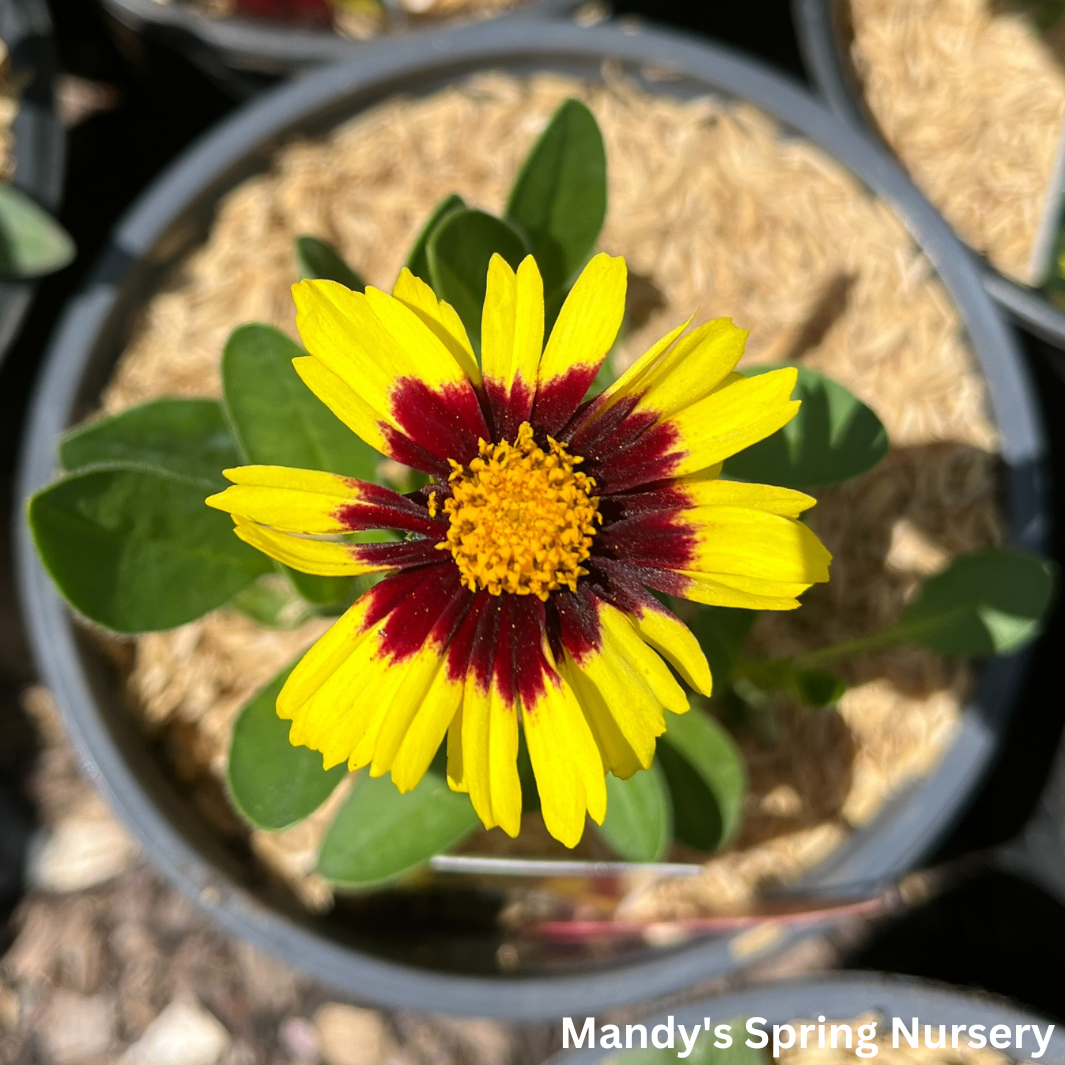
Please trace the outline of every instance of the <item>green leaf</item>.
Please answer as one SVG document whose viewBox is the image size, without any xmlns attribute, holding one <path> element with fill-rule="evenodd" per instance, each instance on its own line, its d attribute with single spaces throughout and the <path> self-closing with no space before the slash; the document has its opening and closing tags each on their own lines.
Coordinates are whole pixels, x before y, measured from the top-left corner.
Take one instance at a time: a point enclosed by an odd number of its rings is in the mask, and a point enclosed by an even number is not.
<svg viewBox="0 0 1065 1065">
<path fill-rule="evenodd" d="M 499 253 L 515 270 L 528 252 L 524 240 L 514 228 L 504 221 L 482 211 L 459 209 L 448 214 L 433 231 L 426 246 L 432 286 L 438 297 L 450 303 L 460 316 L 475 350 L 480 351 L 481 319 L 486 289 L 489 263 L 493 254 Z"/>
<path fill-rule="evenodd" d="M 456 194 L 450 194 L 436 206 L 416 239 L 405 264 L 412 274 L 431 286 L 433 284 L 429 265 L 427 248 L 429 239 L 439 223 L 451 214 L 466 207 L 464 200 Z"/>
<path fill-rule="evenodd" d="M 604 143 L 596 119 L 585 105 L 576 99 L 568 99 L 558 109 L 527 157 L 514 183 L 506 209 L 506 217 L 527 235 L 544 280 L 545 295 L 557 292 L 568 284 L 587 259 L 595 245 L 605 219 L 607 207 L 607 164 Z"/>
<path fill-rule="evenodd" d="M 435 855 L 450 849 L 478 826 L 479 821 L 467 796 L 450 790 L 443 777 L 430 770 L 413 791 L 402 796 L 389 777 L 372 778 L 365 772 L 360 774 L 351 793 L 327 832 L 319 857 L 318 872 L 333 884 L 354 888 L 365 888 L 395 879 L 423 864 Z"/>
<path fill-rule="evenodd" d="M 276 701 L 283 685 L 294 667 L 295 663 L 282 671 L 244 707 L 234 727 L 227 769 L 227 782 L 230 794 L 238 810 L 255 826 L 269 830 L 279 830 L 297 823 L 313 813 L 332 793 L 348 771 L 343 764 L 324 771 L 322 755 L 305 747 L 294 747 L 288 740 L 290 723 L 277 717 Z"/>
<path fill-rule="evenodd" d="M 0 184 L 0 276 L 10 279 L 39 277 L 56 271 L 72 262 L 76 254 L 76 248 L 70 235 L 45 211 L 26 195 L 9 184 Z"/>
<path fill-rule="evenodd" d="M 265 324 L 248 324 L 235 329 L 228 339 L 222 358 L 223 391 L 226 406 L 240 445 L 249 462 L 320 470 L 373 481 L 379 456 L 331 412 L 301 381 L 291 362 L 306 352 L 283 332 Z M 301 595 L 312 603 L 324 605 L 343 602 L 351 597 L 353 586 L 352 578 L 318 576 L 287 570 Z"/>
<path fill-rule="evenodd" d="M 724 1023 L 730 1026 L 731 1046 L 727 1048 L 715 1047 L 716 1034 L 699 1028 L 695 1043 L 690 1054 L 685 1057 L 679 1056 L 686 1051 L 679 1033 L 675 1039 L 674 1048 L 636 1048 L 618 1052 L 602 1059 L 602 1065 L 677 1065 L 678 1061 L 689 1065 L 767 1065 L 771 1058 L 765 1050 L 747 1047 L 746 1017 L 737 1017 Z"/>
<path fill-rule="evenodd" d="M 871 469 L 883 459 L 889 446 L 886 430 L 874 412 L 838 383 L 823 375 L 798 366 L 798 381 L 792 396 L 803 403 L 795 418 L 776 433 L 726 460 L 723 472 L 727 477 L 794 488 L 806 488 L 845 481 Z M 768 365 L 743 369 L 745 375 L 752 376 L 782 367 Z"/>
<path fill-rule="evenodd" d="M 262 626 L 282 630 L 292 630 L 311 618 L 312 613 L 305 599 L 296 593 L 292 582 L 280 573 L 275 572 L 266 574 L 234 596 L 229 605 Z"/>
<path fill-rule="evenodd" d="M 160 399 L 78 427 L 65 434 L 58 447 L 61 465 L 70 472 L 93 466 L 117 464 L 153 468 L 196 480 L 211 492 L 221 490 L 227 484 L 220 471 L 240 464 L 240 455 L 221 406 L 217 401 L 206 399 Z"/>
<path fill-rule="evenodd" d="M 701 851 L 711 852 L 723 846 L 732 836 L 739 824 L 747 783 L 743 759 L 733 740 L 718 722 L 707 714 L 694 708 L 684 715 L 667 714 L 667 730 L 659 745 L 657 759 L 665 773 L 672 797 L 674 816 L 674 838 Z"/>
<path fill-rule="evenodd" d="M 322 239 L 309 235 L 299 235 L 294 240 L 298 269 L 302 279 L 323 279 L 335 281 L 355 291 L 361 292 L 365 290 L 365 282 L 347 263 L 332 244 Z"/>
<path fill-rule="evenodd" d="M 204 505 L 205 488 L 198 482 L 156 470 L 117 467 L 91 470 L 67 476 L 31 498 L 28 509 L 29 522 L 40 557 L 63 595 L 85 616 L 116 632 L 129 633 L 163 630 L 189 622 L 220 606 L 273 566 L 270 560 L 235 537 L 229 516 Z"/>
<path fill-rule="evenodd" d="M 959 556 L 944 571 L 927 579 L 904 611 L 898 624 L 888 633 L 897 641 L 915 642 L 943 654 L 969 655 L 1006 654 L 1017 650 L 1036 637 L 1052 600 L 1056 573 L 1053 561 L 1006 547 Z"/>
<path fill-rule="evenodd" d="M 672 832 L 672 812 L 667 782 L 659 766 L 653 765 L 649 771 L 639 771 L 626 781 L 609 774 L 606 778 L 607 794 L 607 813 L 599 832 L 609 845 L 625 860 L 635 862 L 653 862 L 661 860 L 669 848 Z"/>
</svg>

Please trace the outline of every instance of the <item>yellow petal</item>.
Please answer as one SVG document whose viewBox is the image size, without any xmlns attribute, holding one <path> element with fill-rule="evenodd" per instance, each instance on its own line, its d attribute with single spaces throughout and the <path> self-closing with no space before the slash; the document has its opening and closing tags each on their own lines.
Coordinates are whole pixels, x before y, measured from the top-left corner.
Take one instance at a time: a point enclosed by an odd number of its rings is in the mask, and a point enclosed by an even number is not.
<svg viewBox="0 0 1065 1065">
<path fill-rule="evenodd" d="M 708 662 L 695 636 L 679 619 L 661 610 L 648 606 L 631 618 L 641 638 L 668 660 L 691 687 L 707 696 L 711 695 L 712 679 Z"/>
<path fill-rule="evenodd" d="M 447 385 L 471 387 L 467 376 L 448 348 L 414 311 L 398 299 L 369 286 L 365 293 L 356 293 L 333 281 L 305 280 L 292 287 L 297 310 L 297 328 L 308 352 L 344 381 L 379 419 L 396 426 L 391 397 L 397 383 L 406 378 L 415 378 L 437 392 Z"/>
<path fill-rule="evenodd" d="M 476 384 L 481 381 L 481 374 L 465 328 L 458 314 L 451 305 L 439 299 L 427 284 L 404 267 L 393 290 L 393 296 L 402 302 L 418 315 L 448 349 L 471 381 Z"/>
<path fill-rule="evenodd" d="M 520 831 L 522 804 L 521 786 L 517 768 L 518 744 L 518 714 L 516 706 L 505 701 L 494 683 L 486 693 L 471 674 L 467 680 L 463 706 L 463 760 L 471 802 L 486 828 L 499 826 L 513 839 Z"/>
<path fill-rule="evenodd" d="M 686 565 L 686 570 L 716 574 L 733 574 L 765 581 L 786 582 L 808 585 L 828 580 L 831 555 L 809 528 L 800 521 L 764 511 L 738 507 L 709 506 L 683 511 L 683 518 L 696 534 L 695 559 Z"/>
<path fill-rule="evenodd" d="M 430 642 L 403 663 L 405 674 L 404 681 L 397 689 L 384 715 L 374 748 L 370 772 L 373 777 L 381 776 L 392 768 L 393 762 L 408 731 L 439 670 L 442 659 L 441 649 Z"/>
<path fill-rule="evenodd" d="M 523 706 L 522 719 L 525 736 L 541 800 L 541 812 L 549 832 L 567 847 L 576 846 L 583 833 L 586 813 L 601 825 L 606 809 L 606 793 L 602 758 L 584 714 L 570 685 L 561 676 L 557 684 L 548 680 L 543 693 L 531 706 Z"/>
<path fill-rule="evenodd" d="M 658 700 L 668 709 L 676 713 L 685 713 L 689 708 L 687 697 L 657 653 L 642 640 L 633 623 L 626 614 L 609 604 L 600 602 L 599 607 L 599 618 L 604 655 L 611 658 L 624 657 L 636 670 Z"/>
<path fill-rule="evenodd" d="M 518 378 L 531 390 L 535 383 L 543 344 L 544 324 L 544 305 L 542 280 L 534 258 L 530 254 L 520 265 L 516 274 L 501 256 L 494 254 L 489 265 L 486 296 L 482 316 L 482 360 L 485 378 L 501 383 L 508 392 Z"/>
<path fill-rule="evenodd" d="M 277 531 L 244 519 L 237 514 L 234 531 L 241 540 L 279 562 L 301 572 L 323 576 L 351 576 L 394 569 L 395 565 L 359 561 L 357 545 L 311 539 Z"/>
<path fill-rule="evenodd" d="M 664 421 L 678 432 L 679 440 L 674 449 L 682 456 L 673 471 L 674 476 L 690 474 L 719 462 L 768 436 L 789 422 L 798 411 L 800 404 L 790 398 L 797 379 L 797 369 L 789 367 L 748 378 L 736 375 L 707 396 Z"/>
<path fill-rule="evenodd" d="M 463 708 L 461 703 L 449 726 L 447 736 L 447 781 L 450 789 L 457 792 L 467 793 L 469 788 L 466 782 L 462 746 L 462 732 Z"/>
<path fill-rule="evenodd" d="M 679 571 L 679 575 L 685 578 L 689 583 L 679 594 L 684 598 L 708 605 L 731 607 L 755 610 L 793 610 L 800 605 L 797 597 L 810 587 L 806 584 L 793 584 L 745 579 L 729 574 L 711 574 L 692 571 Z"/>
<path fill-rule="evenodd" d="M 284 531 L 311 534 L 324 534 L 342 532 L 348 527 L 334 516 L 345 507 L 363 499 L 357 481 L 325 472 L 273 466 L 249 466 L 224 471 L 225 477 L 235 482 L 233 486 L 206 499 L 208 506 Z"/>
<path fill-rule="evenodd" d="M 786 517 L 795 518 L 816 504 L 816 499 L 804 493 L 788 488 L 735 481 L 690 477 L 676 480 L 673 485 L 685 491 L 692 507 L 713 506 L 740 507 L 763 511 Z"/>
<path fill-rule="evenodd" d="M 391 765 L 392 780 L 400 792 L 404 793 L 413 789 L 425 774 L 443 740 L 456 713 L 462 707 L 463 685 L 449 678 L 446 657 L 441 657 L 435 676 L 402 739 Z"/>
<path fill-rule="evenodd" d="M 669 351 L 693 320 L 693 314 L 687 321 L 682 323 L 657 341 L 613 383 L 603 392 L 596 408 L 597 414 L 608 410 L 619 398 L 646 391 L 650 381 L 657 380 L 656 368 L 665 352 Z"/>
<path fill-rule="evenodd" d="M 613 344 L 624 317 L 627 276 L 624 258 L 599 253 L 589 262 L 568 295 L 553 328 L 539 365 L 538 380 L 541 385 L 565 374 L 578 366 L 598 366 Z"/>
<path fill-rule="evenodd" d="M 392 455 L 381 429 L 381 418 L 344 380 L 315 357 L 306 356 L 293 359 L 293 365 L 297 373 L 313 394 L 328 407 L 339 420 L 370 446 L 382 454 Z"/>
<path fill-rule="evenodd" d="M 621 779 L 629 779 L 637 770 L 650 766 L 654 751 L 654 740 L 652 736 L 650 749 L 641 760 L 623 733 L 606 698 L 591 676 L 579 668 L 568 654 L 558 668 L 561 674 L 572 687 L 583 710 L 600 752 L 605 770 L 612 772 Z M 631 703 L 634 688 L 612 683 L 607 685 L 614 695 L 621 694 L 622 698 Z M 656 702 L 651 705 L 651 714 L 656 713 L 661 720 L 661 712 Z M 604 671 L 605 676 L 610 677 L 609 671 Z"/>
</svg>

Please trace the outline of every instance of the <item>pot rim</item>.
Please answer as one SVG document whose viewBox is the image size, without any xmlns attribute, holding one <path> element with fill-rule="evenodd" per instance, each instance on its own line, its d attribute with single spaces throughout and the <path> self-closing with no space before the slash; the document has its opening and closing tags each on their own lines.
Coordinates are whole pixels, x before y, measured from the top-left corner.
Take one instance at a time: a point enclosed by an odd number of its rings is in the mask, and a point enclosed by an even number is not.
<svg viewBox="0 0 1065 1065">
<path fill-rule="evenodd" d="M 173 4 L 161 4 L 155 0 L 103 0 L 104 7 L 122 24 L 137 32 L 150 32 L 187 53 L 195 45 L 204 46 L 220 55 L 226 65 L 240 70 L 270 73 L 287 73 L 324 63 L 348 60 L 369 47 L 376 48 L 391 37 L 361 41 L 344 37 L 330 30 L 278 26 L 238 16 L 215 20 L 191 9 Z M 578 7 L 582 0 L 528 0 L 524 5 L 491 17 L 490 21 L 564 17 Z M 405 31 L 404 36 L 429 34 L 440 31 L 430 26 Z M 453 26 L 456 20 L 450 19 L 448 25 Z"/>
<path fill-rule="evenodd" d="M 804 63 L 817 89 L 831 110 L 842 119 L 876 139 L 889 152 L 893 151 L 880 135 L 863 101 L 853 88 L 849 72 L 839 48 L 831 8 L 835 0 L 791 0 L 792 13 Z M 1061 349 L 1065 349 L 1065 313 L 1034 288 L 1020 284 L 997 270 L 979 253 L 963 244 L 981 275 L 985 289 L 996 302 L 1006 309 L 1014 320 L 1042 339 Z M 907 175 L 919 195 L 924 195 Z"/>
<path fill-rule="evenodd" d="M 0 37 L 7 46 L 14 76 L 29 79 L 19 95 L 19 106 L 13 125 L 15 170 L 10 184 L 53 213 L 59 208 L 63 192 L 65 141 L 64 129 L 55 112 L 53 91 L 58 65 L 52 33 L 53 27 L 45 0 L 0 0 Z M 36 290 L 36 281 L 0 281 L 0 365 L 18 333 Z"/>
<path fill-rule="evenodd" d="M 987 298 L 969 259 L 938 215 L 914 191 L 894 163 L 872 142 L 848 128 L 789 80 L 719 47 L 664 32 L 631 33 L 612 27 L 585 29 L 561 22 L 538 23 L 534 34 L 518 22 L 500 22 L 396 40 L 368 55 L 277 88 L 215 127 L 157 179 L 120 222 L 87 285 L 69 305 L 53 338 L 30 410 L 17 485 L 23 499 L 54 479 L 56 442 L 83 396 L 86 368 L 104 343 L 101 334 L 129 311 L 121 286 L 136 262 L 144 263 L 174 222 L 197 200 L 217 199 L 238 161 L 261 156 L 283 135 L 342 105 L 346 116 L 404 89 L 417 92 L 487 69 L 558 69 L 596 79 L 603 59 L 677 71 L 682 80 L 649 89 L 693 96 L 710 92 L 747 98 L 836 157 L 896 209 L 941 275 L 964 319 L 986 378 L 1002 440 L 1011 543 L 1034 550 L 1044 548 L 1047 531 L 1041 423 L 1015 339 Z M 37 559 L 25 521 L 17 521 L 19 589 L 38 667 L 63 709 L 87 769 L 163 873 L 223 926 L 324 980 L 378 1004 L 531 1020 L 647 999 L 749 962 L 826 926 L 826 920 L 782 931 L 773 942 L 748 953 L 749 939 L 701 941 L 590 971 L 551 976 L 472 976 L 417 969 L 348 949 L 260 899 L 195 847 L 193 828 L 178 829 L 184 807 L 131 752 L 130 730 L 109 726 L 99 696 L 102 682 L 80 654 L 71 617 Z M 927 776 L 892 799 L 878 817 L 792 888 L 841 898 L 881 888 L 903 873 L 947 831 L 988 764 L 1024 675 L 1025 653 L 990 660 L 952 746 Z"/>
<path fill-rule="evenodd" d="M 1018 1024 L 1049 1023 L 1045 1016 L 996 998 L 913 977 L 855 971 L 744 989 L 676 1008 L 672 1013 L 676 1023 L 689 1028 L 709 1018 L 711 1025 L 741 1018 L 764 1017 L 768 1024 L 785 1023 L 827 1012 L 829 1021 L 847 1021 L 871 1010 L 880 1013 L 883 1018 L 917 1016 L 922 1023 L 945 1024 L 983 1023 L 988 1032 L 996 1024 L 1005 1024 L 1014 1032 Z M 619 1051 L 587 1048 L 557 1052 L 544 1065 L 594 1065 Z M 1039 1060 L 1041 1065 L 1061 1065 L 1065 1060 L 1065 1031 L 1054 1023 L 1046 1053 Z M 666 1022 L 667 1013 L 645 1020 L 649 1032 L 653 1024 Z"/>
</svg>

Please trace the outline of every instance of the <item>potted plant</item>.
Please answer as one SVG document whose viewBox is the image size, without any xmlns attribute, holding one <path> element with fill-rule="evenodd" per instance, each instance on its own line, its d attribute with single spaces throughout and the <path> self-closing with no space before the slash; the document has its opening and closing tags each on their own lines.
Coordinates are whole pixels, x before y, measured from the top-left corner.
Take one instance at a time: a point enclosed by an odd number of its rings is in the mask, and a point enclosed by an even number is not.
<svg viewBox="0 0 1065 1065">
<path fill-rule="evenodd" d="M 63 166 L 63 130 L 53 107 L 53 79 L 57 70 L 47 8 L 34 0 L 8 0 L 0 5 L 0 40 L 4 49 L 0 88 L 0 244 L 0 360 L 14 339 L 34 293 L 31 280 L 60 268 L 71 260 L 74 250 L 70 239 L 45 212 L 57 209 L 61 195 Z"/>
<path fill-rule="evenodd" d="M 68 599 L 87 618 L 137 637 L 132 664 L 128 646 L 104 640 L 105 651 L 78 633 L 36 560 L 36 548 L 24 539 L 26 599 L 46 678 L 120 811 L 143 836 L 151 854 L 223 921 L 333 980 L 379 1000 L 512 1015 L 555 1014 L 579 991 L 586 1006 L 643 997 L 787 941 L 798 932 L 786 911 L 802 910 L 809 926 L 827 918 L 811 896 L 862 899 L 908 867 L 949 824 L 994 744 L 985 722 L 1002 720 L 1049 594 L 1049 569 L 1026 551 L 1039 546 L 1038 437 L 1010 337 L 974 284 L 965 259 L 932 213 L 882 161 L 806 99 L 772 77 L 705 47 L 659 35 L 545 26 L 534 47 L 517 26 L 394 44 L 378 65 L 321 74 L 248 110 L 158 184 L 115 243 L 137 265 L 106 297 L 87 295 L 61 327 L 36 407 L 22 481 L 39 550 Z M 651 381 L 663 352 L 714 352 L 724 369 L 705 368 L 677 394 L 681 408 L 712 391 L 740 356 L 741 332 L 717 319 L 722 300 L 739 302 L 744 286 L 778 299 L 788 291 L 774 275 L 752 278 L 769 260 L 716 260 L 714 307 L 686 341 L 675 321 L 653 316 L 699 282 L 699 259 L 656 262 L 649 250 L 700 248 L 732 256 L 711 226 L 699 237 L 692 221 L 714 206 L 728 224 L 744 220 L 729 204 L 752 173 L 779 181 L 758 189 L 758 208 L 800 212 L 799 201 L 784 205 L 781 188 L 839 198 L 829 210 L 863 233 L 894 242 L 887 258 L 912 263 L 917 288 L 870 269 L 856 285 L 855 307 L 783 319 L 750 340 L 749 376 L 727 377 L 727 385 L 781 388 L 747 420 L 766 441 L 726 458 L 725 479 L 698 477 L 698 493 L 773 483 L 791 544 L 805 544 L 794 580 L 733 571 L 731 605 L 693 607 L 676 622 L 659 613 L 656 599 L 629 601 L 628 615 L 713 704 L 657 719 L 655 707 L 692 704 L 661 661 L 630 648 L 652 707 L 658 769 L 617 761 L 607 778 L 578 760 L 548 788 L 555 744 L 527 738 L 528 765 L 512 730 L 500 766 L 511 784 L 496 811 L 494 785 L 472 801 L 447 783 L 445 743 L 434 768 L 435 734 L 413 762 L 405 796 L 383 774 L 346 777 L 366 754 L 330 749 L 328 770 L 274 712 L 287 665 L 329 631 L 304 663 L 317 660 L 355 617 L 398 585 L 352 588 L 429 550 L 415 570 L 442 557 L 449 578 L 499 602 L 558 612 L 551 596 L 619 563 L 634 542 L 622 537 L 596 486 L 610 484 L 607 460 L 568 422 L 594 376 L 600 395 L 579 417 L 628 419 L 636 403 L 633 380 Z M 590 284 L 607 290 L 608 326 L 583 365 L 570 410 L 524 417 L 497 438 L 475 429 L 456 468 L 414 453 L 441 447 L 453 416 L 380 415 L 418 446 L 389 445 L 334 396 L 324 407 L 299 377 L 332 380 L 305 360 L 339 363 L 308 333 L 308 356 L 278 325 L 292 325 L 287 288 L 302 273 L 305 293 L 344 293 L 359 306 L 420 307 L 467 382 L 486 357 L 483 311 L 528 285 L 533 309 L 531 324 L 569 336 Z M 472 546 L 474 520 L 450 549 L 486 486 L 463 481 L 479 462 L 502 476 L 510 468 L 563 471 L 581 526 L 567 541 L 588 553 L 526 596 L 499 587 Z M 360 529 L 295 528 L 287 524 L 303 504 L 285 502 L 270 520 L 226 489 L 222 468 L 257 493 L 240 466 L 299 468 L 377 483 L 392 512 L 415 506 L 413 536 L 367 542 Z M 650 135 L 686 145 L 691 159 L 735 160 L 710 197 L 673 178 L 678 200 L 657 199 L 672 228 L 638 212 L 648 200 L 634 161 L 671 158 Z M 863 322 L 875 292 L 900 293 L 925 329 L 935 327 L 938 378 L 926 346 L 897 344 L 894 359 L 877 366 L 877 330 Z M 597 884 L 575 877 L 570 894 L 500 890 L 498 879 L 446 890 L 416 869 L 585 876 L 608 857 Z M 556 692 L 581 691 L 581 714 L 595 714 L 596 692 L 569 665 L 599 648 L 526 640 Z M 790 607 L 800 587 L 825 580 L 825 538 L 838 578 L 795 624 L 751 611 L 755 580 L 786 583 L 769 594 Z M 269 174 L 247 179 L 258 147 L 287 132 L 337 129 L 320 144 L 287 146 Z M 441 128 L 437 154 L 409 173 L 419 192 L 397 198 L 394 143 L 431 144 Z M 185 778 L 185 796 L 159 769 L 122 705 L 123 676 L 172 773 Z M 829 258 L 811 280 L 787 269 L 811 312 L 832 301 L 838 261 Z M 697 566 L 651 564 L 658 590 L 680 597 L 703 580 Z M 874 745 L 897 720 L 932 738 L 878 763 Z M 909 233 L 867 189 L 888 192 L 939 265 L 938 279 L 914 255 Z M 605 55 L 671 91 L 656 98 L 626 79 L 598 83 L 599 60 Z M 315 233 L 261 224 L 289 207 L 320 204 Z M 673 858 L 670 883 L 635 883 L 633 866 L 616 860 Z M 981 667 L 979 714 L 962 713 L 969 676 L 958 655 L 992 656 Z M 425 95 L 361 113 L 378 79 Z M 1001 467 L 1010 504 L 1008 548 L 994 548 Z M 540 49 L 537 77 L 483 74 Z M 166 287 L 162 273 L 198 243 L 225 190 L 211 236 Z M 892 562 L 869 569 L 853 546 L 874 534 Z M 236 515 L 243 538 L 270 548 L 289 571 L 235 536 L 226 515 L 203 504 L 205 495 Z M 594 864 L 558 866 L 584 829 L 583 809 L 603 828 L 584 831 L 581 856 Z M 584 808 L 536 812 L 583 781 Z M 324 900 L 314 868 L 341 889 L 332 914 L 308 912 Z M 276 322 L 231 329 L 250 317 L 244 299 L 276 308 Z M 579 978 L 565 968 L 589 958 L 620 955 L 609 969 Z M 301 550 L 349 553 L 307 577 Z M 882 374 L 919 374 L 893 407 Z M 401 274 L 395 294 L 360 292 L 367 277 Z M 418 598 L 400 594 L 412 617 L 391 630 L 409 636 L 423 617 Z M 872 352 L 862 368 L 827 362 L 830 350 Z M 880 417 L 851 391 L 881 380 Z M 823 246 L 825 227 L 794 230 L 800 249 Z M 287 876 L 305 906 L 261 874 L 262 863 Z M 886 660 L 852 657 L 890 646 L 925 644 Z M 643 550 L 677 545 L 667 520 Z M 965 322 L 983 374 L 975 373 L 957 328 Z M 218 785 L 261 830 L 240 827 Z M 765 894 L 767 881 L 792 881 L 790 900 Z M 691 86 L 731 97 L 677 102 Z M 633 622 L 612 616 L 610 639 L 627 639 Z M 618 254 L 625 252 L 632 281 L 623 304 Z M 915 522 L 945 539 L 937 552 L 921 540 Z M 306 718 L 302 742 L 331 746 Z M 392 453 L 384 462 L 343 421 Z M 826 815 L 815 795 L 827 780 L 835 791 Z M 794 521 L 818 493 L 809 532 Z M 478 818 L 521 831 L 479 833 Z M 377 884 L 406 876 L 402 889 L 365 893 Z M 991 427 L 981 411 L 985 387 L 997 416 Z M 497 150 L 488 166 L 475 146 L 480 137 Z M 231 600 L 241 610 L 191 620 Z M 302 330 L 333 312 L 305 309 Z M 156 293 L 131 343 L 133 316 Z M 848 522 L 870 521 L 865 538 L 848 533 Z M 948 430 L 938 397 L 954 397 Z M 62 434 L 100 405 L 106 413 Z M 375 682 L 354 673 L 346 692 Z M 452 747 L 451 784 L 463 787 Z M 648 930 L 671 927 L 668 945 Z M 323 196 L 319 181 L 335 182 L 335 195 Z"/>
<path fill-rule="evenodd" d="M 1058 347 L 1065 341 L 1065 314 L 1062 309 L 1062 150 L 1060 104 L 1065 98 L 1065 79 L 1061 67 L 1061 14 L 1057 6 L 1027 2 L 938 10 L 951 32 L 942 36 L 933 20 L 887 17 L 887 8 L 834 0 L 795 0 L 793 13 L 807 67 L 830 107 L 846 121 L 874 132 L 896 153 L 914 180 L 969 245 L 983 257 L 984 283 L 989 293 L 1020 323 Z M 909 113 L 906 100 L 922 97 L 922 111 Z M 1003 179 L 1010 167 L 1017 167 L 1020 180 Z M 1010 137 L 1022 128 L 1024 144 Z M 965 41 L 955 50 L 948 40 Z"/>
</svg>

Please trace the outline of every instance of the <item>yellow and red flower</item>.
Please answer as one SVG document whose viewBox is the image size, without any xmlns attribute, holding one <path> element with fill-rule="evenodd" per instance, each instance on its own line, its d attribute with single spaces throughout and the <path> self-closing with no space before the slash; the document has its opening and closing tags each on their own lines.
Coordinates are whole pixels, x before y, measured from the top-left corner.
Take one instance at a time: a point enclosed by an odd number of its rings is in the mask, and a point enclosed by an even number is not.
<svg viewBox="0 0 1065 1065">
<path fill-rule="evenodd" d="M 428 486 L 408 494 L 329 473 L 258 465 L 225 471 L 233 485 L 207 502 L 234 515 L 237 536 L 292 568 L 321 575 L 390 574 L 360 598 L 304 656 L 278 697 L 278 714 L 292 722 L 290 741 L 322 752 L 325 765 L 369 766 L 372 776 L 389 772 L 401 792 L 417 785 L 446 736 L 449 785 L 468 794 L 484 825 L 518 834 L 522 805 L 517 763 L 520 728 L 524 733 L 548 830 L 569 847 L 582 836 L 586 812 L 601 823 L 606 807 L 605 771 L 624 778 L 651 764 L 667 710 L 683 714 L 689 700 L 667 663 L 695 690 L 710 694 L 711 672 L 695 638 L 649 589 L 709 604 L 754 609 L 793 609 L 805 588 L 828 579 L 829 553 L 797 517 L 815 501 L 798 491 L 719 479 L 721 461 L 783 427 L 796 413 L 793 368 L 748 378 L 734 371 L 747 334 L 722 318 L 687 331 L 690 320 L 663 337 L 608 390 L 586 403 L 584 398 L 622 324 L 626 286 L 625 261 L 602 254 L 593 258 L 572 288 L 545 346 L 542 278 L 531 256 L 515 271 L 496 255 L 490 265 L 483 313 L 480 367 L 458 314 L 405 269 L 391 295 L 369 287 L 363 295 L 330 281 L 303 281 L 294 287 L 299 332 L 309 354 L 294 361 L 302 380 L 345 424 L 382 454 L 431 476 Z M 337 535 L 375 528 L 402 534 L 398 542 L 354 544 Z"/>
</svg>

